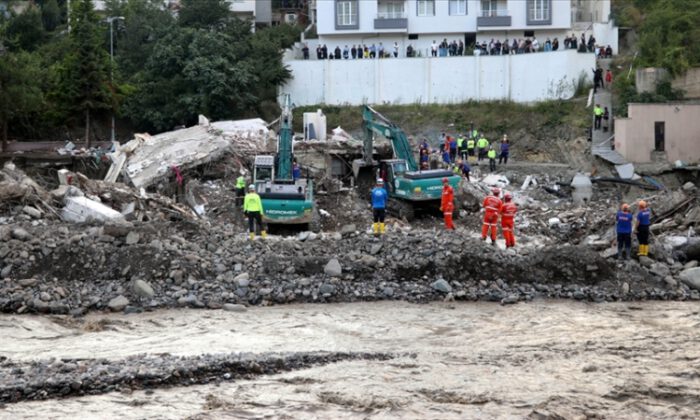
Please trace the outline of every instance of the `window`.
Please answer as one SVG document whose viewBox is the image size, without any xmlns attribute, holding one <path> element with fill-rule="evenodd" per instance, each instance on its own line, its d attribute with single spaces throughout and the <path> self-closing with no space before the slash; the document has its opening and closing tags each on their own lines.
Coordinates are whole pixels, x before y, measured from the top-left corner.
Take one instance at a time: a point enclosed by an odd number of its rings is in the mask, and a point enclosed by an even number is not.
<svg viewBox="0 0 700 420">
<path fill-rule="evenodd" d="M 358 27 L 358 0 L 343 0 L 336 2 L 336 27 Z"/>
<path fill-rule="evenodd" d="M 417 16 L 435 16 L 435 0 L 417 0 Z"/>
<path fill-rule="evenodd" d="M 385 1 L 378 3 L 378 18 L 394 19 L 403 18 L 405 17 L 404 12 L 404 0 L 398 1 Z"/>
<path fill-rule="evenodd" d="M 663 152 L 665 149 L 665 122 L 655 122 L 654 126 L 655 134 L 655 151 Z"/>
<path fill-rule="evenodd" d="M 551 0 L 528 0 L 528 21 L 551 21 Z"/>
<path fill-rule="evenodd" d="M 417 34 L 409 34 L 408 37 L 409 40 L 415 40 L 419 39 L 419 35 Z"/>
<path fill-rule="evenodd" d="M 525 31 L 524 32 L 524 37 L 534 37 L 535 35 L 535 34 L 534 30 L 527 30 Z"/>
<path fill-rule="evenodd" d="M 467 0 L 450 0 L 449 5 L 449 14 L 452 15 L 466 15 L 467 13 Z"/>
</svg>

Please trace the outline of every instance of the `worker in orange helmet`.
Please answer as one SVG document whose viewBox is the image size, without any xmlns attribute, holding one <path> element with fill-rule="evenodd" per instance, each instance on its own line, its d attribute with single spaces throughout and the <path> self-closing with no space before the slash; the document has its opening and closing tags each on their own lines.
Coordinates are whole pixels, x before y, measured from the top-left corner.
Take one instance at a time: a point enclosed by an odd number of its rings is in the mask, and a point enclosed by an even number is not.
<svg viewBox="0 0 700 420">
<path fill-rule="evenodd" d="M 500 188 L 492 188 L 492 195 L 487 196 L 484 200 L 482 205 L 485 211 L 482 229 L 482 240 L 486 240 L 490 230 L 490 235 L 493 246 L 496 244 L 497 236 L 497 224 L 499 215 L 503 204 L 500 198 Z"/>
<path fill-rule="evenodd" d="M 509 193 L 505 193 L 504 198 L 504 202 L 501 208 L 501 223 L 503 234 L 506 244 L 506 248 L 513 247 L 515 246 L 514 226 L 514 218 L 517 211 L 517 206 L 512 200 L 512 195 Z"/>
<path fill-rule="evenodd" d="M 650 227 L 651 211 L 646 201 L 640 200 L 638 204 L 638 212 L 634 229 L 635 233 L 636 232 L 639 244 L 639 249 L 638 256 L 648 256 L 649 248 L 649 233 Z"/>
<path fill-rule="evenodd" d="M 445 224 L 446 229 L 451 230 L 455 229 L 453 222 L 454 200 L 454 191 L 452 187 L 449 183 L 449 178 L 443 178 L 443 187 L 441 201 L 441 205 L 440 210 L 443 212 Z"/>
</svg>

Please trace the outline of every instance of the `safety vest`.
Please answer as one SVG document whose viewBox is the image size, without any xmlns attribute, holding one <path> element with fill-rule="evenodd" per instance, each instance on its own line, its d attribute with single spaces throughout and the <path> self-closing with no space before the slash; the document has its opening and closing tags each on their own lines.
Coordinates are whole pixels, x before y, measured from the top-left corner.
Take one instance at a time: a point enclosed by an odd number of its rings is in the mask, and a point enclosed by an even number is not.
<svg viewBox="0 0 700 420">
<path fill-rule="evenodd" d="M 490 159 L 495 159 L 497 155 L 496 151 L 493 149 L 492 149 L 488 151 L 487 156 Z"/>
<path fill-rule="evenodd" d="M 246 185 L 245 177 L 241 176 L 237 178 L 236 183 L 236 188 L 239 189 L 245 189 Z"/>
<path fill-rule="evenodd" d="M 260 197 L 257 193 L 253 192 L 245 195 L 244 202 L 244 211 L 249 212 L 263 212 L 263 208 L 262 203 Z"/>
<path fill-rule="evenodd" d="M 484 199 L 483 206 L 487 214 L 491 214 L 495 213 L 498 214 L 501 210 L 502 205 L 502 201 L 498 197 L 494 196 L 488 196 Z"/>
<path fill-rule="evenodd" d="M 471 134 L 472 139 L 476 139 L 477 138 L 479 134 L 477 130 L 476 129 L 472 131 Z"/>
<path fill-rule="evenodd" d="M 457 175 L 459 175 L 460 171 L 460 167 L 459 165 L 455 165 L 453 169 L 453 173 Z"/>
<path fill-rule="evenodd" d="M 487 139 L 483 137 L 482 137 L 478 140 L 477 145 L 478 147 L 482 149 L 488 147 L 489 143 Z"/>
<path fill-rule="evenodd" d="M 473 139 L 469 139 L 467 142 L 467 149 L 474 149 L 475 147 L 475 141 Z"/>
<path fill-rule="evenodd" d="M 600 107 L 595 107 L 594 110 L 594 114 L 597 116 L 602 116 L 604 112 L 602 108 Z"/>
<path fill-rule="evenodd" d="M 459 149 L 461 149 L 463 148 L 463 144 L 465 139 L 461 136 L 457 138 L 457 145 Z"/>
</svg>

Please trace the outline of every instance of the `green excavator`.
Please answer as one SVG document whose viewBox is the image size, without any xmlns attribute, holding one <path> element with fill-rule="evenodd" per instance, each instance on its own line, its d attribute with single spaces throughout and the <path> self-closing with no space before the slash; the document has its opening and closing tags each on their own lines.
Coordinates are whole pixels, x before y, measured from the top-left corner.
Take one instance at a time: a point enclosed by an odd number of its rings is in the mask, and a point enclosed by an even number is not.
<svg viewBox="0 0 700 420">
<path fill-rule="evenodd" d="M 450 185 L 457 191 L 461 177 L 446 169 L 426 170 L 419 170 L 409 142 L 404 132 L 395 124 L 368 105 L 365 105 L 363 112 L 363 126 L 365 134 L 363 149 L 363 158 L 353 161 L 353 173 L 360 191 L 366 190 L 375 183 L 378 177 L 384 178 L 389 197 L 388 209 L 390 213 L 410 221 L 414 219 L 416 210 L 425 209 L 439 208 L 441 200 L 443 178 L 447 178 Z M 382 136 L 391 142 L 394 159 L 375 161 L 373 157 L 373 143 L 375 134 Z"/>
<path fill-rule="evenodd" d="M 294 177 L 294 169 L 292 115 L 291 95 L 285 94 L 284 105 L 279 121 L 277 151 L 276 155 L 259 155 L 255 157 L 253 178 L 256 191 L 261 198 L 263 206 L 263 221 L 268 224 L 268 228 L 273 228 L 277 225 L 295 225 L 316 232 L 320 229 L 320 218 L 314 202 L 313 182 L 309 177 L 305 178 L 300 176 Z"/>
</svg>

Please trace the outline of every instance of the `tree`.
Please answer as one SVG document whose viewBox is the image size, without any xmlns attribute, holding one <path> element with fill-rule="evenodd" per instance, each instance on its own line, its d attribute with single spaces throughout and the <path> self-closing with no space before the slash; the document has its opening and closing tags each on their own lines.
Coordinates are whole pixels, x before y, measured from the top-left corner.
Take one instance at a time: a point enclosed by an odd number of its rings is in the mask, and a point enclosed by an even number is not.
<svg viewBox="0 0 700 420">
<path fill-rule="evenodd" d="M 35 6 L 31 6 L 18 15 L 11 17 L 5 26 L 4 36 L 8 49 L 15 51 L 22 50 L 31 51 L 38 47 L 43 40 L 45 35 L 41 18 L 41 11 Z"/>
<path fill-rule="evenodd" d="M 157 42 L 143 72 L 138 75 L 134 82 L 137 90 L 124 103 L 125 114 L 140 127 L 145 129 L 166 130 L 176 125 L 187 125 L 196 122 L 198 114 L 204 114 L 214 119 L 223 119 L 243 114 L 255 106 L 257 99 L 253 93 L 255 84 L 258 80 L 250 63 L 242 58 L 248 51 L 249 46 L 245 40 L 236 40 L 226 34 L 205 29 L 174 27 Z"/>
<path fill-rule="evenodd" d="M 170 11 L 162 9 L 162 0 L 128 0 L 121 8 L 110 12 L 112 16 L 124 16 L 123 30 L 117 32 L 114 37 L 118 47 L 115 51 L 118 70 L 125 75 L 132 75 L 142 70 L 152 53 L 157 41 L 176 23 Z"/>
<path fill-rule="evenodd" d="M 226 0 L 182 0 L 179 15 L 179 24 L 186 27 L 199 28 L 213 28 L 225 24 L 231 17 L 231 12 Z"/>
<path fill-rule="evenodd" d="M 91 144 L 90 129 L 91 112 L 101 109 L 113 108 L 113 91 L 109 76 L 109 57 L 103 45 L 101 32 L 98 19 L 91 0 L 73 0 L 71 14 L 71 27 L 70 38 L 72 51 L 65 58 L 60 69 L 60 88 L 64 90 L 63 97 L 64 103 L 74 111 L 83 113 L 85 117 L 85 138 L 89 148 Z"/>
<path fill-rule="evenodd" d="M 43 4 L 41 8 L 41 12 L 43 25 L 44 29 L 48 32 L 54 31 L 61 21 L 61 12 L 57 0 L 46 0 Z"/>
<path fill-rule="evenodd" d="M 657 0 L 650 8 L 646 15 L 640 30 L 640 39 L 639 43 L 642 60 L 646 65 L 666 67 L 673 75 L 683 74 L 688 67 L 700 64 L 700 45 L 696 42 L 700 34 L 700 3 L 696 0 Z"/>
<path fill-rule="evenodd" d="M 20 51 L 15 53 L 0 54 L 0 124 L 2 139 L 2 151 L 7 149 L 8 129 L 11 120 L 20 119 L 40 109 L 43 101 L 43 94 L 36 81 L 42 77 L 39 62 L 36 57 L 27 52 Z"/>
</svg>

